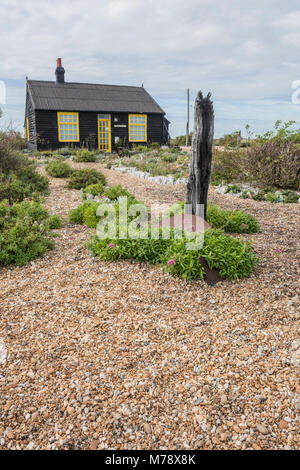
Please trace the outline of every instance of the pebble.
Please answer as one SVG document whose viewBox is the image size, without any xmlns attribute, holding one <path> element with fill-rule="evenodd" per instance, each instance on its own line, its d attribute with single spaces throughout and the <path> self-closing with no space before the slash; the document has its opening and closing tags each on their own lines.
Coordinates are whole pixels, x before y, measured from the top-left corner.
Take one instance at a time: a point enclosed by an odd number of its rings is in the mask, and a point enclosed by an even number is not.
<svg viewBox="0 0 300 470">
<path fill-rule="evenodd" d="M 265 435 L 269 434 L 269 432 L 265 425 L 261 424 L 257 424 L 256 427 L 256 428 L 261 434 Z"/>
</svg>

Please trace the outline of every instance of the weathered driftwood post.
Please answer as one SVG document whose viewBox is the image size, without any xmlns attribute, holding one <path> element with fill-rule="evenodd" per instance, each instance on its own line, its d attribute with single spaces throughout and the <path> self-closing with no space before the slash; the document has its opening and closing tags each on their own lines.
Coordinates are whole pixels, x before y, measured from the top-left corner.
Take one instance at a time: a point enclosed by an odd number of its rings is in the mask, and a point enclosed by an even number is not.
<svg viewBox="0 0 300 470">
<path fill-rule="evenodd" d="M 204 98 L 201 91 L 199 91 L 195 102 L 194 121 L 194 130 L 192 142 L 192 152 L 189 177 L 187 187 L 187 204 L 192 205 L 192 214 L 201 215 L 197 210 L 197 204 L 204 204 L 204 218 L 207 219 L 207 198 L 211 172 L 212 154 L 212 149 L 214 130 L 214 115 L 213 104 L 210 93 Z"/>
</svg>

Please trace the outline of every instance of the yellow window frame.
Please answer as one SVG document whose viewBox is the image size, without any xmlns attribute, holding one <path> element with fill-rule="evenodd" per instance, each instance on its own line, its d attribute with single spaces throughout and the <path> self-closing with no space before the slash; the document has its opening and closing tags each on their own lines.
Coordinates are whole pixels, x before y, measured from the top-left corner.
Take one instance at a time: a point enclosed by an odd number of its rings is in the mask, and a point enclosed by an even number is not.
<svg viewBox="0 0 300 470">
<path fill-rule="evenodd" d="M 77 112 L 59 112 L 57 113 L 58 127 L 58 138 L 59 142 L 78 142 L 80 141 L 79 132 L 79 113 Z M 76 125 L 77 137 L 78 138 L 69 140 L 63 139 L 62 138 L 60 128 L 61 123 L 62 124 L 67 124 L 72 125 L 75 127 Z M 72 122 L 67 123 L 65 122 L 61 122 L 61 116 L 66 116 L 64 115 L 72 116 L 76 116 L 76 123 Z"/>
<path fill-rule="evenodd" d="M 147 142 L 147 115 L 145 114 L 129 114 L 129 118 L 128 116 L 129 122 L 129 141 L 132 142 Z M 144 131 L 145 139 L 141 140 L 142 139 L 132 139 L 131 136 L 131 128 L 132 126 L 143 127 L 144 129 Z M 131 118 L 136 118 L 138 117 L 143 117 L 145 118 L 145 122 L 143 123 L 131 123 Z"/>
<path fill-rule="evenodd" d="M 98 118 L 98 148 L 101 152 L 102 151 L 109 153 L 111 152 L 111 115 L 109 114 L 107 118 Z M 101 137 L 103 137 L 103 135 L 101 135 L 100 130 L 101 124 L 106 125 L 108 125 L 108 140 L 107 144 L 108 144 L 107 148 L 102 148 L 103 142 L 101 142 Z M 106 142 L 104 140 L 104 147 Z"/>
<path fill-rule="evenodd" d="M 27 126 L 26 130 L 26 134 L 28 142 L 30 140 L 29 127 L 29 120 L 27 116 L 26 121 Z"/>
</svg>

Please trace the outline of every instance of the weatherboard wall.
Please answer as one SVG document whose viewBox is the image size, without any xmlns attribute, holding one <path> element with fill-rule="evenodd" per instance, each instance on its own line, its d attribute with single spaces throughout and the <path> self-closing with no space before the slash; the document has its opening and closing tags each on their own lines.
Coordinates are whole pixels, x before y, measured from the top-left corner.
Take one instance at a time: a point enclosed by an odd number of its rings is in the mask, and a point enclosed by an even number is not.
<svg viewBox="0 0 300 470">
<path fill-rule="evenodd" d="M 79 125 L 80 143 L 59 142 L 58 137 L 58 132 L 57 111 L 36 110 L 35 114 L 32 118 L 36 127 L 37 139 L 37 149 L 55 149 L 67 146 L 88 146 L 89 143 L 95 142 L 92 147 L 98 148 L 98 122 L 97 118 L 100 113 L 92 112 L 79 112 Z M 166 134 L 164 130 L 162 114 L 147 114 L 147 136 L 148 142 L 157 142 L 161 144 L 167 143 Z M 115 142 L 116 136 L 129 142 L 128 113 L 118 113 L 114 112 L 109 114 L 111 115 L 111 128 L 112 150 L 116 148 Z"/>
</svg>

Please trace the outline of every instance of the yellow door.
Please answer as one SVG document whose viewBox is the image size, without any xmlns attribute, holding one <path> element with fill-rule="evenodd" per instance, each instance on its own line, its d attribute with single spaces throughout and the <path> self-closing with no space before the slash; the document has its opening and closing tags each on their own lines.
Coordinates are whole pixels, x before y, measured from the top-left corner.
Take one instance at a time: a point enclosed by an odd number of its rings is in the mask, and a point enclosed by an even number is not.
<svg viewBox="0 0 300 470">
<path fill-rule="evenodd" d="M 101 114 L 99 115 L 98 116 L 98 136 L 99 150 L 102 151 L 107 152 L 111 152 L 111 116 L 108 114 Z"/>
</svg>

